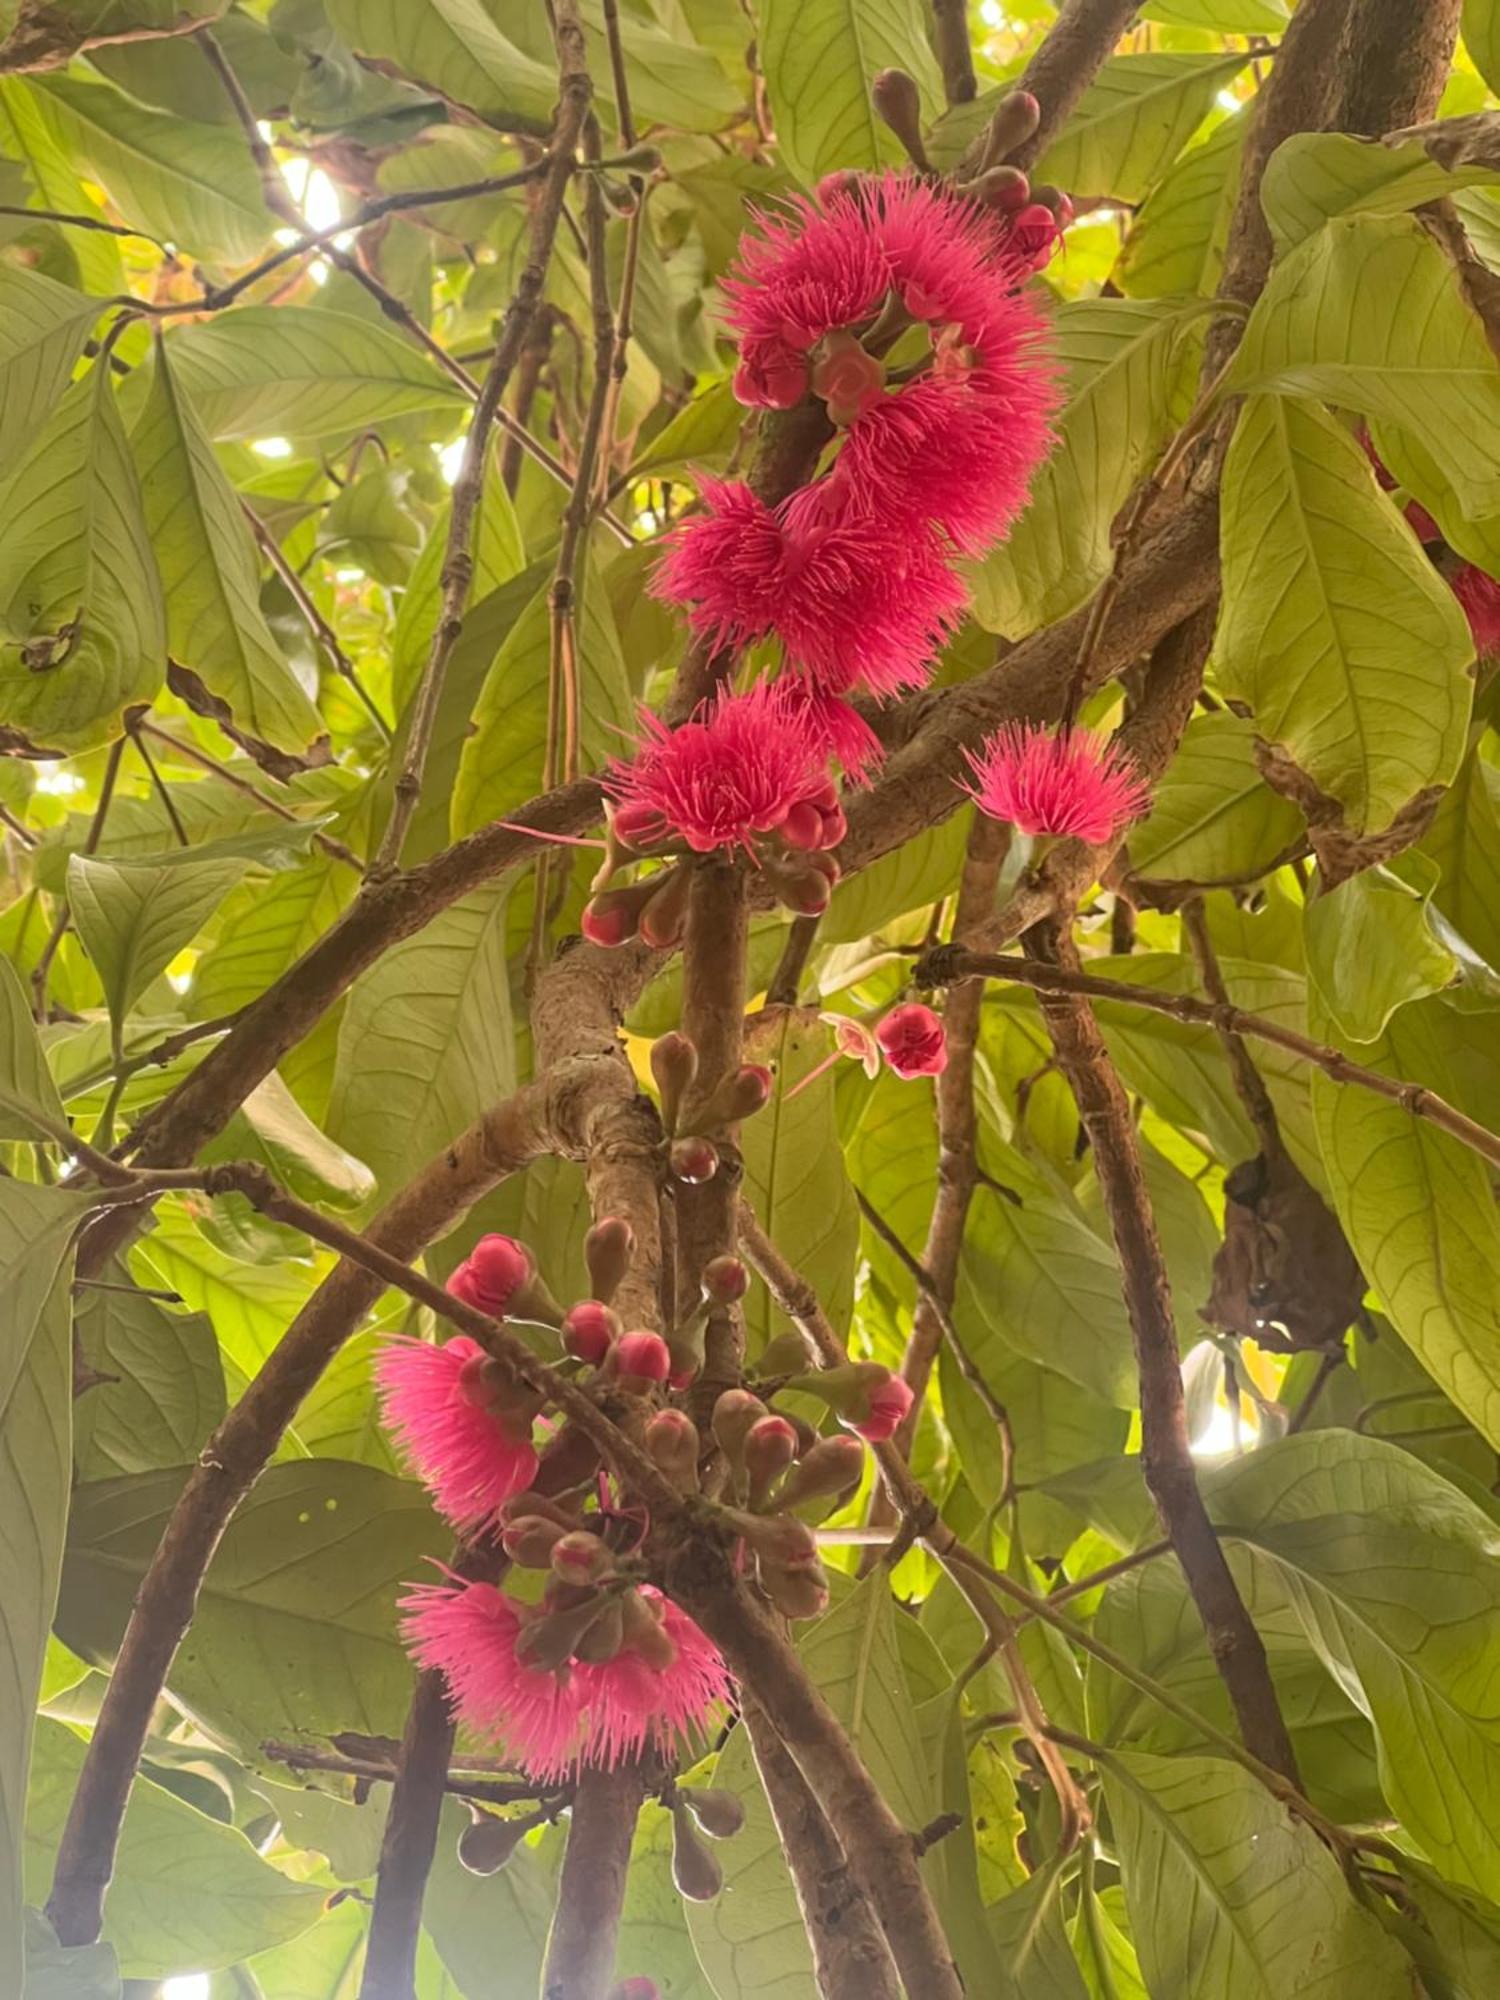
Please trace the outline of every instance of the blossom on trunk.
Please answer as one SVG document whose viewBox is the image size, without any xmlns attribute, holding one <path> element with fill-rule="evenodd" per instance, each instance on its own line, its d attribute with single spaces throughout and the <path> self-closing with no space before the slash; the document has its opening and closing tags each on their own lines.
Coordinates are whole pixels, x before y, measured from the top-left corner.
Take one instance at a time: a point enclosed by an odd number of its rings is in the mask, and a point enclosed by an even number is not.
<svg viewBox="0 0 1500 2000">
<path fill-rule="evenodd" d="M 641 713 L 641 746 L 632 760 L 615 764 L 604 785 L 628 820 L 633 844 L 650 847 L 676 838 L 696 852 L 738 848 L 753 856 L 757 837 L 790 827 L 801 846 L 804 820 L 811 827 L 810 844 L 820 848 L 834 843 L 824 836 L 825 821 L 837 830 L 837 799 L 827 775 L 827 749 L 805 706 L 781 683 L 758 682 L 745 694 L 724 693 L 675 730 L 647 710 Z"/>
<path fill-rule="evenodd" d="M 964 787 L 987 816 L 1009 822 L 1028 835 L 1072 835 L 1095 847 L 1115 841 L 1128 823 L 1143 814 L 1149 802 L 1147 790 L 1123 751 L 1085 731 L 1054 732 L 1031 725 L 1009 725 L 990 736 L 979 753 L 968 752 L 974 783 Z"/>
<path fill-rule="evenodd" d="M 650 1586 L 642 1586 L 639 1595 L 659 1618 L 666 1652 L 674 1655 L 667 1665 L 655 1665 L 627 1643 L 612 1659 L 598 1664 L 576 1663 L 572 1669 L 586 1714 L 580 1762 L 612 1768 L 650 1747 L 670 1758 L 684 1740 L 702 1739 L 711 1730 L 731 1692 L 730 1677 L 721 1655 L 695 1622 L 675 1604 Z"/>
<path fill-rule="evenodd" d="M 529 1436 L 529 1421 L 522 1425 L 497 1408 L 485 1377 L 486 1354 L 479 1343 L 461 1334 L 440 1345 L 402 1336 L 389 1340 L 377 1355 L 373 1368 L 384 1421 L 404 1456 L 428 1486 L 438 1510 L 460 1530 L 472 1530 L 492 1521 L 505 1501 L 530 1487 L 539 1462 Z"/>
<path fill-rule="evenodd" d="M 895 1008 L 878 1023 L 874 1032 L 875 1039 L 891 1070 L 899 1077 L 936 1076 L 946 1068 L 947 1052 L 943 1023 L 932 1010 L 920 1003 L 908 1003 Z"/>
</svg>

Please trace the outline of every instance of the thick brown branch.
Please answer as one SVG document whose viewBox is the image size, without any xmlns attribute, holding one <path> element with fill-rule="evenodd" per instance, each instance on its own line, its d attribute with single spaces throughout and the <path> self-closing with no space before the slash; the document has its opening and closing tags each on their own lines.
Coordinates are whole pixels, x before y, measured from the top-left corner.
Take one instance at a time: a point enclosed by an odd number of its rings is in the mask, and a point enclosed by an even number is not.
<svg viewBox="0 0 1500 2000">
<path fill-rule="evenodd" d="M 969 37 L 967 0 L 932 0 L 935 42 L 943 76 L 945 96 L 949 106 L 971 101 L 977 94 L 977 83 Z"/>
<path fill-rule="evenodd" d="M 633 1764 L 614 1770 L 588 1769 L 580 1778 L 572 1809 L 554 1916 L 542 1977 L 542 2000 L 603 2000 L 611 1983 L 632 1842 L 644 1792 L 640 1768 Z"/>
<path fill-rule="evenodd" d="M 888 1948 L 866 1897 L 854 1881 L 843 1849 L 814 1792 L 754 1698 L 745 1697 L 741 1715 L 789 1867 L 814 1960 L 814 1977 L 823 2000 L 899 2000 L 900 1991 Z"/>
<path fill-rule="evenodd" d="M 1462 9 L 1462 0 L 1428 0 L 1416 7 L 1408 0 L 1354 0 L 1349 42 L 1349 67 L 1341 123 L 1343 130 L 1373 138 L 1434 116 L 1451 69 Z"/>
<path fill-rule="evenodd" d="M 1095 1168 L 1120 1262 L 1140 1381 L 1143 1473 L 1163 1527 L 1175 1551 L 1203 1622 L 1212 1656 L 1228 1690 L 1247 1750 L 1296 1784 L 1297 1766 L 1259 1633 L 1245 1608 L 1204 1506 L 1192 1462 L 1169 1281 L 1145 1182 L 1141 1151 L 1126 1096 L 1089 1005 L 1080 996 L 1043 992 L 1041 1009 L 1092 1147 Z M 1061 921 L 1026 933 L 1027 955 L 1044 966 L 1079 970 L 1071 937 Z"/>
<path fill-rule="evenodd" d="M 1064 0 L 1056 21 L 1016 86 L 1035 95 L 1043 113 L 1036 134 L 1007 157 L 1014 164 L 1029 170 L 1060 131 L 1076 105 L 1135 18 L 1141 0 Z"/>
<path fill-rule="evenodd" d="M 456 1726 L 449 1708 L 445 1678 L 439 1671 L 429 1669 L 418 1676 L 401 1745 L 380 1857 L 359 2000 L 412 2000 L 425 1888 L 433 1861 Z"/>
</svg>

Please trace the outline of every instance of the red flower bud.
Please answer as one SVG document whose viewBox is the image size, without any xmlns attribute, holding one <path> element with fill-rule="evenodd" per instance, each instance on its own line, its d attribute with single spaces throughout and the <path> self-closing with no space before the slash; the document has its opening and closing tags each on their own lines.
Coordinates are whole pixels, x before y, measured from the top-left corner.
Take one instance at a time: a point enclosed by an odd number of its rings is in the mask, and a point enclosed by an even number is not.
<svg viewBox="0 0 1500 2000">
<path fill-rule="evenodd" d="M 792 1465 L 775 1496 L 775 1506 L 787 1509 L 850 1492 L 857 1486 L 863 1474 L 865 1455 L 864 1445 L 855 1436 L 821 1438 Z"/>
<path fill-rule="evenodd" d="M 663 1126 L 670 1137 L 675 1131 L 678 1111 L 683 1097 L 696 1078 L 698 1063 L 697 1048 L 686 1035 L 673 1030 L 654 1041 L 650 1051 L 650 1066 L 660 1096 Z"/>
<path fill-rule="evenodd" d="M 824 837 L 824 815 L 811 800 L 804 799 L 796 802 L 789 808 L 777 830 L 788 847 L 802 851 L 818 849 L 828 844 Z"/>
<path fill-rule="evenodd" d="M 716 1401 L 711 1419 L 711 1428 L 715 1439 L 732 1467 L 738 1470 L 742 1468 L 745 1437 L 756 1421 L 768 1414 L 766 1406 L 757 1396 L 746 1390 L 736 1388 L 724 1391 Z"/>
<path fill-rule="evenodd" d="M 515 1239 L 498 1233 L 483 1236 L 449 1278 L 446 1289 L 455 1297 L 492 1317 L 503 1317 L 514 1297 L 535 1277 L 536 1265 L 530 1249 Z"/>
<path fill-rule="evenodd" d="M 750 1274 L 742 1260 L 735 1256 L 725 1254 L 710 1260 L 704 1267 L 701 1277 L 703 1297 L 715 1306 L 730 1306 L 743 1298 L 749 1287 Z"/>
<path fill-rule="evenodd" d="M 642 940 L 655 949 L 667 949 L 680 942 L 685 928 L 688 897 L 691 878 L 687 868 L 677 867 L 651 878 L 655 890 L 641 911 L 639 929 Z"/>
<path fill-rule="evenodd" d="M 633 888 L 604 891 L 592 897 L 584 907 L 580 917 L 580 930 L 585 939 L 598 946 L 609 948 L 621 946 L 637 933 L 640 911 L 640 900 Z"/>
<path fill-rule="evenodd" d="M 624 1334 L 613 1348 L 614 1369 L 623 1388 L 642 1390 L 667 1380 L 671 1364 L 667 1343 L 653 1331 L 636 1330 Z"/>
<path fill-rule="evenodd" d="M 774 1074 L 766 1065 L 745 1063 L 733 1075 L 723 1079 L 714 1091 L 705 1109 L 704 1122 L 712 1126 L 736 1124 L 765 1107 L 774 1088 Z"/>
<path fill-rule="evenodd" d="M 577 1529 L 560 1536 L 553 1546 L 550 1555 L 550 1568 L 561 1581 L 577 1586 L 594 1583 L 613 1570 L 613 1559 L 603 1539 L 587 1530 Z"/>
<path fill-rule="evenodd" d="M 635 1249 L 635 1236 L 629 1222 L 617 1217 L 605 1217 L 596 1222 L 585 1235 L 584 1256 L 594 1299 L 607 1305 L 628 1273 Z"/>
<path fill-rule="evenodd" d="M 670 1153 L 670 1166 L 674 1177 L 688 1185 L 698 1185 L 712 1179 L 718 1168 L 719 1160 L 717 1151 L 709 1140 L 699 1137 L 685 1137 L 673 1142 Z"/>
<path fill-rule="evenodd" d="M 552 1547 L 568 1532 L 557 1522 L 537 1514 L 525 1514 L 506 1523 L 500 1534 L 501 1545 L 512 1561 L 521 1567 L 541 1569 L 550 1567 Z"/>
<path fill-rule="evenodd" d="M 601 1366 L 612 1344 L 622 1330 L 619 1318 L 610 1307 L 597 1300 L 590 1299 L 575 1304 L 565 1316 L 562 1326 L 562 1339 L 565 1352 L 593 1367 Z"/>
<path fill-rule="evenodd" d="M 667 1632 L 660 1600 L 649 1600 L 636 1590 L 625 1591 L 620 1601 L 624 1620 L 624 1644 L 659 1672 L 665 1672 L 675 1665 L 678 1655 L 677 1645 Z"/>
<path fill-rule="evenodd" d="M 666 1408 L 656 1413 L 647 1424 L 643 1436 L 644 1448 L 653 1461 L 679 1491 L 690 1494 L 698 1490 L 698 1465 L 700 1443 L 696 1427 L 684 1411 Z"/>
<path fill-rule="evenodd" d="M 941 1073 L 946 1068 L 947 1052 L 942 1022 L 931 1009 L 915 1002 L 894 1008 L 875 1028 L 875 1038 L 894 1073 L 904 1079 Z"/>
<path fill-rule="evenodd" d="M 636 853 L 646 853 L 665 839 L 668 830 L 659 812 L 647 802 L 631 801 L 614 808 L 609 815 L 610 829 L 620 845 Z"/>
<path fill-rule="evenodd" d="M 745 1438 L 744 1459 L 747 1478 L 749 1503 L 753 1509 L 760 1505 L 774 1482 L 792 1462 L 796 1452 L 797 1435 L 790 1423 L 778 1415 L 768 1414 L 753 1425 Z"/>
</svg>

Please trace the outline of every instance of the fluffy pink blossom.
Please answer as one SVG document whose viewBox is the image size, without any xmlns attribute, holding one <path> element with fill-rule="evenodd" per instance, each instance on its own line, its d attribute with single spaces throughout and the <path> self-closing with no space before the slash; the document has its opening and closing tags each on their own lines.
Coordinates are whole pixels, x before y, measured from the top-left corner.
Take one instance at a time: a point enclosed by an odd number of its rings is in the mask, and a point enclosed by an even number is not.
<svg viewBox="0 0 1500 2000">
<path fill-rule="evenodd" d="M 1116 839 L 1126 825 L 1146 810 L 1148 792 L 1123 752 L 1083 730 L 1054 733 L 1041 727 L 1010 725 L 989 737 L 979 754 L 967 753 L 975 782 L 965 788 L 989 817 L 1010 822 L 1024 833 L 1075 836 L 1094 846 L 1104 846 Z"/>
<path fill-rule="evenodd" d="M 1487 660 L 1500 656 L 1500 582 L 1473 563 L 1464 562 L 1454 571 L 1449 579 L 1453 590 L 1468 619 L 1477 652 L 1481 659 Z"/>
<path fill-rule="evenodd" d="M 490 1583 L 458 1581 L 414 1588 L 402 1601 L 403 1637 L 418 1665 L 444 1673 L 457 1718 L 541 1783 L 560 1782 L 585 1764 L 611 1768 L 649 1746 L 671 1755 L 680 1737 L 704 1734 L 730 1693 L 730 1679 L 720 1655 L 691 1618 L 648 1586 L 641 1595 L 662 1607 L 663 1627 L 673 1657 L 668 1665 L 655 1667 L 627 1645 L 610 1661 L 594 1664 L 575 1661 L 556 1672 L 535 1668 L 516 1656 L 524 1628 L 544 1613 L 520 1605 Z"/>
<path fill-rule="evenodd" d="M 703 1737 L 731 1692 L 728 1670 L 714 1645 L 687 1614 L 649 1585 L 641 1587 L 641 1596 L 662 1611 L 664 1632 L 676 1655 L 670 1665 L 656 1668 L 627 1645 L 613 1659 L 599 1664 L 577 1663 L 572 1669 L 586 1713 L 581 1762 L 611 1768 L 649 1747 L 671 1756 L 682 1738 Z"/>
<path fill-rule="evenodd" d="M 940 1074 L 947 1066 L 947 1052 L 943 1024 L 932 1010 L 918 1003 L 909 1003 L 894 1008 L 875 1026 L 875 1039 L 893 1072 L 903 1079 Z"/>
<path fill-rule="evenodd" d="M 822 811 L 836 808 L 836 799 L 827 776 L 827 750 L 804 705 L 781 683 L 758 682 L 745 694 L 724 693 L 675 731 L 648 711 L 641 712 L 642 746 L 631 761 L 616 764 L 604 783 L 636 828 L 657 827 L 656 840 L 676 836 L 697 852 L 738 847 L 753 855 L 756 837 L 781 829 L 790 819 L 795 832 L 811 814 L 813 846 L 824 847 Z"/>
<path fill-rule="evenodd" d="M 504 1755 L 542 1783 L 560 1782 L 576 1768 L 584 1731 L 581 1692 L 574 1675 L 540 1670 L 517 1658 L 516 1645 L 528 1616 L 516 1602 L 489 1582 L 458 1582 L 414 1587 L 401 1601 L 403 1636 L 410 1654 L 423 1669 L 443 1672 L 454 1711 L 465 1727 L 496 1744 Z"/>
<path fill-rule="evenodd" d="M 388 1341 L 376 1357 L 374 1371 L 384 1421 L 406 1458 L 429 1487 L 438 1510 L 458 1528 L 470 1531 L 492 1520 L 505 1501 L 528 1488 L 536 1474 L 537 1455 L 528 1438 L 515 1435 L 494 1406 L 481 1374 L 486 1354 L 477 1342 L 461 1334 L 440 1345 L 400 1336 Z"/>
<path fill-rule="evenodd" d="M 949 568 L 934 531 L 863 514 L 837 478 L 826 478 L 802 489 L 773 511 L 745 485 L 704 481 L 705 512 L 684 522 L 674 533 L 652 586 L 660 597 L 691 606 L 691 624 L 714 644 L 743 647 L 773 634 L 781 641 L 788 663 L 804 672 L 821 694 L 838 696 L 861 684 L 881 696 L 924 682 L 928 663 L 957 622 L 968 600 L 963 585 Z"/>
</svg>

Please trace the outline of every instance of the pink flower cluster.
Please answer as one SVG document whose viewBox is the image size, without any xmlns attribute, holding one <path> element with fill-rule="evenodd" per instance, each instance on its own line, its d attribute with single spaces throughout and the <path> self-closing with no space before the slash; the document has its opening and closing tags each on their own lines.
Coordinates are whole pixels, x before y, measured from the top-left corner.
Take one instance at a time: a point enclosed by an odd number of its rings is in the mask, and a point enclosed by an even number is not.
<svg viewBox="0 0 1500 2000">
<path fill-rule="evenodd" d="M 1097 847 L 1110 845 L 1130 821 L 1144 812 L 1149 802 L 1148 791 L 1119 746 L 1102 743 L 1089 732 L 1066 730 L 1055 734 L 1039 728 L 1013 725 L 992 734 L 978 754 L 966 752 L 975 781 L 965 789 L 988 816 L 1011 823 L 1025 834 L 1071 836 Z"/>
<path fill-rule="evenodd" d="M 832 471 L 773 509 L 742 483 L 704 482 L 705 511 L 677 529 L 656 579 L 658 594 L 689 607 L 692 623 L 711 643 L 740 647 L 774 635 L 791 667 L 828 702 L 861 688 L 880 698 L 926 681 L 932 658 L 968 603 L 953 557 L 978 553 L 998 539 L 1024 503 L 1029 481 L 1048 446 L 1057 388 L 1044 354 L 1042 323 L 1022 284 L 1039 255 L 1030 227 L 912 174 L 834 176 L 813 200 L 794 200 L 781 215 L 763 215 L 724 291 L 741 345 L 735 392 L 754 406 L 790 407 L 811 389 L 842 432 Z M 897 377 L 886 360 L 899 335 L 924 328 L 929 352 Z"/>
<path fill-rule="evenodd" d="M 1414 499 L 1405 506 L 1405 519 L 1430 552 L 1465 613 L 1479 659 L 1488 660 L 1500 657 L 1500 581 L 1476 564 L 1452 555 L 1432 514 Z M 1361 437 L 1381 487 L 1390 492 L 1398 483 L 1380 459 L 1367 433 Z"/>
</svg>

